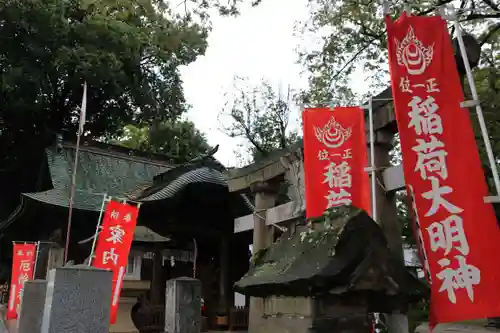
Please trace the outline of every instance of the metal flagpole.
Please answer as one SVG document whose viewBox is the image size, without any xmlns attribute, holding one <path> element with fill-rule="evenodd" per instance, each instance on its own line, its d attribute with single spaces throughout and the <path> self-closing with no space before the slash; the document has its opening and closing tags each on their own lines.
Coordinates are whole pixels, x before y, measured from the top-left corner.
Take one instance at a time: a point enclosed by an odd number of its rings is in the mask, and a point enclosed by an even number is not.
<svg viewBox="0 0 500 333">
<path fill-rule="evenodd" d="M 488 158 L 493 175 L 495 187 L 498 196 L 500 196 L 500 180 L 495 160 L 483 114 L 471 69 L 466 49 L 464 43 L 460 25 L 455 11 L 454 10 L 453 20 L 459 46 L 465 68 L 469 85 L 476 111 Z"/>
<path fill-rule="evenodd" d="M 90 256 L 88 264 L 89 268 L 91 266 L 97 240 L 100 230 L 99 230 L 101 226 L 102 218 L 104 212 L 104 208 L 108 198 L 106 192 L 103 196 L 103 200 L 100 211 L 99 217 L 97 222 L 96 231 L 94 235 Z"/>
<path fill-rule="evenodd" d="M 198 249 L 197 243 L 195 238 L 193 238 L 193 278 L 196 278 L 197 263 Z"/>
<path fill-rule="evenodd" d="M 36 273 L 37 263 L 39 255 L 40 240 L 36 244 L 36 252 L 34 264 L 33 273 L 33 281 L 36 277 Z"/>
<path fill-rule="evenodd" d="M 369 118 L 369 126 L 370 148 L 370 154 L 371 176 L 371 188 L 372 196 L 371 194 L 372 208 L 372 217 L 375 222 L 377 222 L 376 194 L 376 188 L 375 157 L 374 142 L 375 138 L 374 137 L 373 114 L 373 99 L 370 95 L 368 108 Z"/>
<path fill-rule="evenodd" d="M 376 194 L 376 174 L 375 157 L 374 144 L 375 138 L 374 138 L 373 115 L 373 101 L 392 101 L 393 98 L 374 98 L 371 95 L 369 99 L 368 105 L 362 105 L 361 108 L 364 109 L 368 109 L 369 125 L 370 154 L 370 167 L 366 168 L 365 170 L 370 172 L 371 176 L 371 197 L 372 217 L 375 222 L 377 222 Z M 332 108 L 335 102 L 330 102 L 330 107 Z M 387 9 L 385 7 L 384 11 Z"/>
<path fill-rule="evenodd" d="M 73 169 L 71 188 L 70 190 L 69 207 L 68 219 L 67 228 L 65 248 L 64 257 L 64 263 L 66 264 L 68 260 L 68 254 L 72 216 L 76 183 L 76 177 L 78 161 L 79 153 L 80 140 L 83 133 L 83 129 L 85 121 L 86 105 L 87 86 L 85 81 L 80 113 L 79 124 L 79 128 L 77 134 L 77 139 L 75 153 L 75 157 Z"/>
</svg>

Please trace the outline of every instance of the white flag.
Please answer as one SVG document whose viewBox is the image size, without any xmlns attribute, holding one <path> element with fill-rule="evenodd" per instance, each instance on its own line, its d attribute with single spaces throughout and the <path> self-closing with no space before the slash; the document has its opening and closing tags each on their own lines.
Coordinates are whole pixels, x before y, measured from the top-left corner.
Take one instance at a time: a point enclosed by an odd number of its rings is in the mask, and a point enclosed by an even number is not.
<svg viewBox="0 0 500 333">
<path fill-rule="evenodd" d="M 87 86 L 86 82 L 84 82 L 84 86 L 83 93 L 81 109 L 80 113 L 79 124 L 79 128 L 78 135 L 82 135 L 86 118 L 87 95 Z"/>
</svg>

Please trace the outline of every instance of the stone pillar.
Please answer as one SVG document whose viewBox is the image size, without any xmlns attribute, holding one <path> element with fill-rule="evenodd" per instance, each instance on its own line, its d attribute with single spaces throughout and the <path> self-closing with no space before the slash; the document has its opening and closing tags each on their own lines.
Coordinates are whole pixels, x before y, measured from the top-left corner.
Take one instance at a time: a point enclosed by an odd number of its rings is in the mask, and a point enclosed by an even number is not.
<svg viewBox="0 0 500 333">
<path fill-rule="evenodd" d="M 404 266 L 404 258 L 402 234 L 402 227 L 397 215 L 396 197 L 394 192 L 386 192 L 384 188 L 380 185 L 383 181 L 382 173 L 384 169 L 391 166 L 389 151 L 393 148 L 394 132 L 388 127 L 377 128 L 375 125 L 375 145 L 374 150 L 376 173 L 378 179 L 376 187 L 376 204 L 377 214 L 376 218 L 377 222 L 381 227 L 387 240 L 389 249 L 392 255 L 400 264 Z M 398 311 L 388 315 L 388 323 L 389 331 L 399 333 L 408 333 L 408 323 L 407 316 Z M 386 107 L 377 111 L 379 113 L 375 115 L 374 123 L 388 123 L 390 117 L 394 115 L 391 110 Z M 401 310 L 406 311 L 403 305 Z M 370 156 L 370 150 L 368 145 L 368 151 Z M 367 137 L 369 142 L 369 135 Z"/>
<path fill-rule="evenodd" d="M 278 186 L 267 182 L 259 182 L 251 185 L 250 188 L 255 195 L 255 211 L 254 218 L 253 241 L 253 254 L 265 248 L 269 245 L 269 239 L 265 220 L 266 214 L 266 210 L 275 206 L 276 199 L 278 188 Z"/>
<path fill-rule="evenodd" d="M 110 311 L 112 291 L 112 271 L 97 269 L 91 267 L 81 266 L 54 268 L 49 273 L 41 333 L 108 333 L 110 324 Z"/>
<path fill-rule="evenodd" d="M 201 333 L 201 283 L 199 280 L 185 277 L 167 280 L 166 287 L 165 320 L 165 326 L 164 331 L 167 333 Z"/>
<path fill-rule="evenodd" d="M 41 280 L 46 278 L 47 274 L 47 269 L 48 259 L 50 248 L 54 244 L 47 242 L 42 242 L 44 243 L 39 243 L 37 249 L 36 261 L 35 265 L 36 269 L 34 272 L 34 279 L 39 279 Z"/>
<path fill-rule="evenodd" d="M 266 225 L 266 210 L 275 206 L 278 188 L 278 185 L 267 182 L 259 182 L 251 185 L 250 188 L 255 195 L 255 209 L 254 218 L 253 241 L 253 255 L 265 248 L 271 243 L 272 239 Z M 250 297 L 249 322 L 249 332 L 251 333 L 256 332 L 260 321 L 264 313 L 264 300 L 261 298 Z"/>
<path fill-rule="evenodd" d="M 17 333 L 40 333 L 41 329 L 47 288 L 47 281 L 43 280 L 33 280 L 31 281 L 26 281 L 24 285 L 19 316 L 17 323 Z"/>
<path fill-rule="evenodd" d="M 46 277 L 48 280 L 49 273 L 52 269 L 62 267 L 64 264 L 64 249 L 59 247 L 54 246 L 49 248 L 48 253 L 47 263 L 46 270 Z"/>
<path fill-rule="evenodd" d="M 375 165 L 377 169 L 376 174 L 378 178 L 376 189 L 376 193 L 377 221 L 383 230 L 388 242 L 388 246 L 393 256 L 398 259 L 401 263 L 404 263 L 402 233 L 402 227 L 397 215 L 396 197 L 394 192 L 387 193 L 384 188 L 379 185 L 383 183 L 382 171 L 391 165 L 389 152 L 392 150 L 394 134 L 388 130 L 381 129 L 376 132 L 375 140 Z"/>
</svg>

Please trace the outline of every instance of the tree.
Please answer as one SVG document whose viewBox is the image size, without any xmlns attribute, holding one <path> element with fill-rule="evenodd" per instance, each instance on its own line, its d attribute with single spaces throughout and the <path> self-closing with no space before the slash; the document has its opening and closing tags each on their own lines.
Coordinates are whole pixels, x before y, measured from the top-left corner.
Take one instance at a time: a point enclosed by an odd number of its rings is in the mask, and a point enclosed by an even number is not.
<svg viewBox="0 0 500 333">
<path fill-rule="evenodd" d="M 82 84 L 85 80 L 89 85 L 86 127 L 93 137 L 117 129 L 122 124 L 131 120 L 148 121 L 152 119 L 176 118 L 185 111 L 185 102 L 177 68 L 193 61 L 206 50 L 206 29 L 171 13 L 170 9 L 161 1 L 151 0 L 133 1 L 77 0 L 59 1 L 5 0 L 0 6 L 0 40 L 3 46 L 0 52 L 0 64 L 2 68 L 0 91 L 4 99 L 1 115 L 2 130 L 7 132 L 11 129 L 34 128 L 35 132 L 68 130 L 68 134 L 73 133 L 76 125 L 74 120 L 82 94 Z"/>
<path fill-rule="evenodd" d="M 234 94 L 229 96 L 224 108 L 221 112 L 220 117 L 223 131 L 230 137 L 243 139 L 247 148 L 246 152 L 251 156 L 251 161 L 257 161 L 268 156 L 274 151 L 286 148 L 299 139 L 298 133 L 290 129 L 290 124 L 293 108 L 292 92 L 289 86 L 284 97 L 280 91 L 276 91 L 268 82 L 264 81 L 258 86 L 253 86 L 244 78 L 236 77 L 234 84 Z"/>
<path fill-rule="evenodd" d="M 242 3 L 247 4 L 249 3 L 252 7 L 259 5 L 263 0 L 227 0 L 223 1 L 219 0 L 183 0 L 179 2 L 179 6 L 184 6 L 184 11 L 189 18 L 193 14 L 197 15 L 203 22 L 209 19 L 211 10 L 213 9 L 217 10 L 220 15 L 225 16 L 231 15 L 234 16 L 240 14 L 240 7 Z"/>
<path fill-rule="evenodd" d="M 372 74 L 371 87 L 375 89 L 387 86 L 387 69 L 382 65 L 387 63 L 387 46 L 385 28 L 382 7 L 378 1 L 368 0 L 359 1 L 355 0 L 336 1 L 322 0 L 309 0 L 311 15 L 310 20 L 304 24 L 302 32 L 317 37 L 320 45 L 318 50 L 304 52 L 300 54 L 302 62 L 310 72 L 310 89 L 301 95 L 305 103 L 322 104 L 327 103 L 332 100 L 350 100 L 360 96 L 355 96 L 350 89 L 346 88 L 355 68 L 360 65 Z M 498 37 L 500 12 L 500 5 L 490 0 L 462 0 L 460 6 L 459 19 L 469 32 L 477 37 L 483 49 L 491 48 L 491 44 Z M 424 0 L 419 2 L 412 12 L 413 15 L 426 15 L 432 13 L 436 8 L 453 2 L 453 0 Z M 403 1 L 397 1 L 392 7 L 392 15 L 399 16 L 403 10 Z"/>
<path fill-rule="evenodd" d="M 179 75 L 177 67 L 188 64 L 205 51 L 207 34 L 209 30 L 208 15 L 214 9 L 225 15 L 237 14 L 240 2 L 250 2 L 255 5 L 261 1 L 239 0 L 185 0 L 170 6 L 170 2 L 161 0 L 4 0 L 0 5 L 0 39 L 2 46 L 0 53 L 0 94 L 2 98 L 0 118 L 0 131 L 6 145 L 11 145 L 18 141 L 15 135 L 25 130 L 32 134 L 66 131 L 67 136 L 74 136 L 76 126 L 75 119 L 81 99 L 82 84 L 85 80 L 89 84 L 87 128 L 94 138 L 113 131 L 132 121 L 147 122 L 174 119 L 184 112 L 186 108 Z M 183 4 L 185 8 L 184 13 L 179 6 Z"/>
<path fill-rule="evenodd" d="M 133 125 L 128 125 L 124 127 L 122 137 L 113 142 L 129 148 L 163 154 L 174 157 L 178 160 L 183 161 L 188 161 L 205 153 L 211 149 L 203 133 L 196 129 L 194 125 L 191 121 L 166 121 L 150 127 L 146 126 L 140 127 Z"/>
<path fill-rule="evenodd" d="M 500 115 L 498 111 L 500 107 L 500 31 L 498 31 L 494 39 L 491 39 L 491 49 L 483 47 L 482 62 L 482 66 L 474 72 L 474 77 L 480 99 L 483 112 L 493 152 L 496 158 L 497 167 L 500 167 Z M 490 187 L 490 191 L 494 194 L 493 177 L 488 161 L 484 143 L 474 108 L 471 111 L 471 116 L 476 135 L 476 139 L 488 182 Z M 473 99 L 468 93 L 468 99 Z"/>
</svg>

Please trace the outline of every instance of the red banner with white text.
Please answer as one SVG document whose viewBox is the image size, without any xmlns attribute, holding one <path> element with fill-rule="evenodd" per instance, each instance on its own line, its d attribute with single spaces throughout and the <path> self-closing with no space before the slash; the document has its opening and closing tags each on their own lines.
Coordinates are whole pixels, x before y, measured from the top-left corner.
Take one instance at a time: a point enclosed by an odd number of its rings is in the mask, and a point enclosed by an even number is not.
<svg viewBox="0 0 500 333">
<path fill-rule="evenodd" d="M 28 244 L 14 243 L 13 248 L 13 257 L 9 298 L 6 319 L 8 320 L 17 318 L 19 313 L 19 307 L 23 288 L 25 281 L 33 280 L 34 272 L 34 268 L 36 257 L 36 245 L 32 243 Z"/>
<path fill-rule="evenodd" d="M 389 58 L 393 95 L 403 157 L 404 174 L 408 192 L 412 198 L 416 230 L 419 241 L 422 260 L 431 288 L 431 323 L 436 323 L 500 316 L 500 297 L 497 291 L 500 278 L 500 263 L 494 254 L 500 242 L 500 234 L 492 205 L 483 202 L 488 192 L 476 144 L 468 110 L 460 107 L 464 97 L 457 71 L 450 37 L 444 20 L 440 17 L 417 17 L 404 15 L 394 22 L 387 18 Z"/>
<path fill-rule="evenodd" d="M 113 278 L 110 321 L 111 325 L 115 323 L 122 284 L 128 263 L 128 258 L 138 217 L 139 207 L 114 201 L 110 201 L 106 207 L 92 262 L 93 267 L 112 270 Z"/>
<path fill-rule="evenodd" d="M 338 206 L 351 204 L 370 213 L 370 197 L 369 178 L 365 169 L 367 165 L 367 151 L 363 110 L 358 107 L 338 107 L 333 110 L 326 108 L 308 108 L 303 113 L 303 129 L 306 211 L 307 219 L 321 216 L 326 209 Z"/>
</svg>

